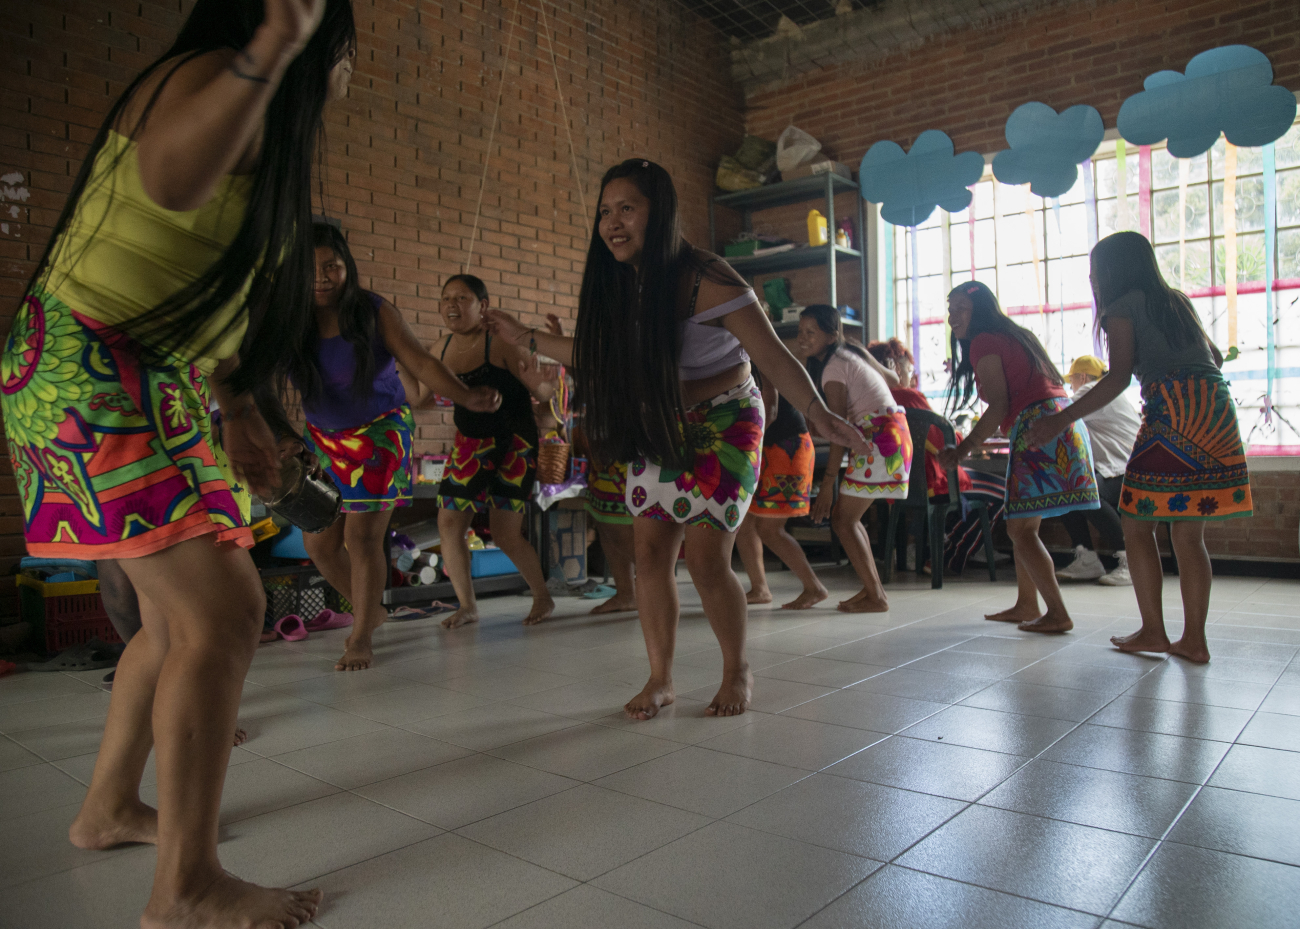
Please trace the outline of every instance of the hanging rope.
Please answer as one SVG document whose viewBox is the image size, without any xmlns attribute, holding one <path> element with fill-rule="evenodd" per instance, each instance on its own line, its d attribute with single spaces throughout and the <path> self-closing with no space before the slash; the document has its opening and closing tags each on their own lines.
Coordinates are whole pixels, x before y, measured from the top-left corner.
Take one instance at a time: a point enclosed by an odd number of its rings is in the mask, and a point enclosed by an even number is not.
<svg viewBox="0 0 1300 929">
<path fill-rule="evenodd" d="M 462 273 L 469 273 L 474 246 L 476 242 L 486 180 L 490 162 L 494 137 L 503 98 L 504 86 L 507 70 L 508 57 L 512 44 L 513 34 L 521 0 L 516 0 L 504 49 L 501 75 L 496 103 L 484 157 L 484 163 L 477 200 L 472 232 Z"/>
<path fill-rule="evenodd" d="M 555 83 L 563 121 L 571 153 L 573 176 L 578 190 L 584 223 L 589 217 L 586 205 L 584 187 L 578 167 L 575 148 L 568 119 L 556 56 L 545 9 L 546 0 L 539 0 L 539 7 L 544 32 L 546 36 L 554 71 Z"/>
</svg>

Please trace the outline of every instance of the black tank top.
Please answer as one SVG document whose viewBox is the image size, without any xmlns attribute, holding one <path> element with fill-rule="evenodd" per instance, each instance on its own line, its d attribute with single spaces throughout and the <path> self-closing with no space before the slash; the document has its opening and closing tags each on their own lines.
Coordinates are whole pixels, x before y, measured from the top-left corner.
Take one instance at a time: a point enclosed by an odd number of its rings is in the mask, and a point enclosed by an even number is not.
<svg viewBox="0 0 1300 929">
<path fill-rule="evenodd" d="M 485 386 L 497 389 L 503 400 L 497 411 L 490 413 L 475 412 L 458 404 L 454 407 L 454 422 L 457 430 L 469 438 L 502 438 L 516 433 L 534 445 L 538 442 L 536 424 L 532 411 L 531 394 L 513 373 L 490 362 L 491 335 L 486 334 L 483 364 L 471 371 L 456 375 L 470 388 Z M 452 337 L 449 335 L 439 358 L 444 358 Z"/>
</svg>

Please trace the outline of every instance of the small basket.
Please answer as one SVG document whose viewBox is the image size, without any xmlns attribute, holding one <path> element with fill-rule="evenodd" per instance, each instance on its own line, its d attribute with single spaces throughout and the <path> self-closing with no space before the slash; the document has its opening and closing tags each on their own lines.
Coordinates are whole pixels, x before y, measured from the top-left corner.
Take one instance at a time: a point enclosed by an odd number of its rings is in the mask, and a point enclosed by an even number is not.
<svg viewBox="0 0 1300 929">
<path fill-rule="evenodd" d="M 559 484 L 564 482 L 568 475 L 568 463 L 571 447 L 569 443 L 557 442 L 540 444 L 538 451 L 537 480 L 544 484 Z"/>
<path fill-rule="evenodd" d="M 285 616 L 292 614 L 298 615 L 305 621 L 309 621 L 326 608 L 341 612 L 351 612 L 351 605 L 330 586 L 313 566 L 288 566 L 263 569 L 259 571 L 266 596 L 266 625 L 271 625 Z"/>
<path fill-rule="evenodd" d="M 49 583 L 21 574 L 15 578 L 19 589 L 21 618 L 32 626 L 37 642 L 43 641 L 46 652 L 53 654 L 97 638 L 104 643 L 122 643 L 103 607 L 98 580 Z"/>
</svg>

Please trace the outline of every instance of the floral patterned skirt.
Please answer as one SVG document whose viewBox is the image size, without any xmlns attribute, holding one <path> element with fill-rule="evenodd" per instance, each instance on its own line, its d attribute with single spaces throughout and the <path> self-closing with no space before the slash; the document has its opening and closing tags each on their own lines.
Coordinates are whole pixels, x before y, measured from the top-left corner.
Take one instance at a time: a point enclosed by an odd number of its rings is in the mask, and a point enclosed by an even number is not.
<svg viewBox="0 0 1300 929">
<path fill-rule="evenodd" d="M 326 430 L 307 423 L 304 441 L 341 492 L 343 512 L 376 512 L 411 504 L 411 457 L 413 418 L 409 405 L 404 404 L 383 414 L 367 424 L 345 430 Z"/>
<path fill-rule="evenodd" d="M 743 384 L 687 410 L 683 433 L 688 452 L 693 453 L 693 464 L 689 470 L 675 470 L 641 458 L 633 461 L 628 471 L 627 504 L 633 516 L 731 531 L 737 530 L 749 507 L 756 487 L 764 420 L 761 394 L 751 377 Z"/>
<path fill-rule="evenodd" d="M 1222 376 L 1176 371 L 1143 389 L 1143 421 L 1125 472 L 1119 510 L 1129 517 L 1149 520 L 1212 520 L 1252 515 L 1252 501 L 1246 457 L 1230 392 Z"/>
<path fill-rule="evenodd" d="M 761 467 L 758 485 L 750 511 L 755 516 L 786 518 L 809 515 L 811 490 L 815 459 L 811 437 L 808 432 L 803 432 L 786 440 L 763 447 Z"/>
<path fill-rule="evenodd" d="M 524 513 L 536 476 L 536 446 L 530 438 L 516 434 L 499 438 L 469 438 L 458 431 L 439 492 L 438 503 L 440 508 L 480 513 L 495 509 Z"/>
<path fill-rule="evenodd" d="M 119 332 L 77 312 L 47 292 L 35 289 L 23 299 L 0 358 L 0 403 L 23 514 L 27 551 L 35 556 L 91 560 L 142 557 L 203 534 L 251 548 L 253 542 L 226 457 L 213 440 L 208 388 L 204 375 L 191 363 L 154 367 L 141 362 L 136 345 Z"/>
<path fill-rule="evenodd" d="M 1058 516 L 1074 510 L 1100 509 L 1100 499 L 1092 461 L 1089 435 L 1083 421 L 1075 421 L 1043 448 L 1029 446 L 1027 432 L 1032 423 L 1044 416 L 1058 412 L 1070 403 L 1065 398 L 1054 397 L 1030 405 L 1015 418 L 1009 437 L 1010 453 L 1006 489 L 1006 514 L 1007 519 Z"/>
<path fill-rule="evenodd" d="M 908 493 L 910 469 L 913 455 L 913 446 L 905 412 L 902 407 L 892 406 L 879 411 L 863 415 L 855 425 L 866 439 L 870 447 L 866 454 L 851 453 L 850 463 L 839 489 L 843 494 L 874 499 L 905 499 Z"/>
<path fill-rule="evenodd" d="M 627 464 L 616 463 L 609 467 L 591 471 L 589 476 L 585 506 L 586 511 L 598 522 L 630 526 L 632 518 L 626 503 Z"/>
</svg>

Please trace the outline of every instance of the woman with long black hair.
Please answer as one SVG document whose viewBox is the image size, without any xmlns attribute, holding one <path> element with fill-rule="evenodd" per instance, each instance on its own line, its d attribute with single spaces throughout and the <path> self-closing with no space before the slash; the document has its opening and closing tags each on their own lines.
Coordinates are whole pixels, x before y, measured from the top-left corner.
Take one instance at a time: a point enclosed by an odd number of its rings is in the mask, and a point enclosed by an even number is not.
<svg viewBox="0 0 1300 929">
<path fill-rule="evenodd" d="M 688 244 L 682 234 L 675 188 L 666 170 L 649 160 L 629 159 L 605 172 L 580 293 L 576 336 L 572 339 L 525 327 L 501 311 L 485 311 L 494 332 L 572 366 L 576 382 L 575 400 L 586 407 L 585 428 L 593 457 L 604 462 L 628 462 L 627 501 L 634 523 L 637 604 L 650 662 L 650 679 L 624 709 L 630 718 L 649 719 L 675 699 L 671 670 L 680 609 L 673 571 L 684 538 L 687 565 L 723 653 L 723 683 L 705 712 L 711 715 L 743 714 L 751 699 L 752 677 L 745 655 L 746 593 L 730 567 L 733 542 L 756 489 L 763 424 L 762 399 L 750 373 L 750 357 L 813 425 L 836 440 L 860 447 L 860 435 L 826 408 L 800 365 L 778 339 L 749 286 L 720 259 Z"/>
<path fill-rule="evenodd" d="M 280 334 L 299 330 L 310 317 L 312 176 L 326 100 L 345 93 L 356 45 L 349 0 L 197 0 L 173 46 L 129 84 L 101 125 L 19 308 L 0 363 L 0 401 L 23 506 L 27 546 L 31 554 L 117 561 L 139 594 L 142 626 L 122 655 L 91 785 L 69 835 L 83 849 L 157 841 L 154 888 L 141 921 L 144 927 L 266 925 L 296 926 L 312 918 L 321 894 L 261 888 L 225 873 L 217 857 L 218 811 L 242 687 L 266 608 L 258 574 L 247 552 L 253 541 L 231 489 L 237 479 L 259 492 L 274 490 L 280 469 L 275 438 L 258 411 L 251 392 L 274 377 L 286 349 Z M 152 746 L 157 750 L 158 810 L 141 803 L 138 788 Z M 224 416 L 223 444 L 213 448 L 209 396 L 218 401 Z"/>
<path fill-rule="evenodd" d="M 290 376 L 303 397 L 306 448 L 339 489 L 343 499 L 343 516 L 323 532 L 303 534 L 306 550 L 328 582 L 352 605 L 354 621 L 336 670 L 363 670 L 373 663 L 372 633 L 388 618 L 381 597 L 389 575 L 383 543 L 394 508 L 411 504 L 410 476 L 413 418 L 398 368 L 429 389 L 481 413 L 491 413 L 502 398 L 490 387 L 469 388 L 423 347 L 392 303 L 360 287 L 356 265 L 342 230 L 327 222 L 313 225 L 316 271 L 313 292 L 316 318 L 301 339 L 315 348 L 294 353 Z"/>
<path fill-rule="evenodd" d="M 1100 508 L 1087 428 L 1081 423 L 1065 429 L 1057 438 L 1040 446 L 1033 443 L 1030 431 L 1035 422 L 1068 406 L 1062 378 L 1036 336 L 1004 315 L 994 293 L 983 283 L 972 281 L 955 287 L 948 296 L 952 367 L 949 389 L 950 407 L 954 411 L 970 404 L 975 391 L 988 406 L 968 436 L 954 448 L 943 449 L 938 458 L 942 469 L 950 470 L 1001 427 L 1010 443 L 1005 510 L 1008 532 L 1013 542 L 1018 588 L 1017 602 L 1010 609 L 984 617 L 990 620 L 1016 623 L 1023 632 L 1062 633 L 1074 628 L 1056 581 L 1054 563 L 1038 535 L 1042 519 L 1072 511 Z M 1038 593 L 1042 594 L 1047 608 L 1045 613 L 1039 610 Z"/>
<path fill-rule="evenodd" d="M 1136 373 L 1142 384 L 1142 422 L 1124 473 L 1119 507 L 1129 568 L 1141 615 L 1141 629 L 1129 635 L 1112 637 L 1111 642 L 1123 652 L 1167 652 L 1197 664 L 1211 660 L 1205 635 L 1213 568 L 1203 539 L 1206 521 L 1251 515 L 1253 510 L 1247 461 L 1231 394 L 1220 370 L 1224 358 L 1206 333 L 1188 297 L 1165 283 L 1149 240 L 1135 232 L 1119 232 L 1106 237 L 1091 251 L 1090 274 L 1097 310 L 1094 332 L 1107 341 L 1110 369 L 1088 393 L 1064 409 L 1034 424 L 1029 439 L 1044 443 L 1119 397 Z M 1171 644 L 1165 629 L 1162 600 L 1163 572 L 1154 530 L 1161 521 L 1170 521 L 1183 605 L 1184 627 L 1180 640 Z"/>
</svg>

